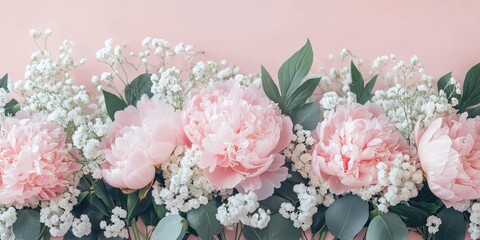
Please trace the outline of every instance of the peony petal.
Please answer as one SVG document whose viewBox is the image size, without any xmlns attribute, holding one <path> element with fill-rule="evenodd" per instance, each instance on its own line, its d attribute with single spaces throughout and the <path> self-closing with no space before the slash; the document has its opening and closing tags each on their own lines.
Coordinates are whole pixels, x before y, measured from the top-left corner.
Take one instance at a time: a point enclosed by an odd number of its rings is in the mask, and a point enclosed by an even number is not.
<svg viewBox="0 0 480 240">
<path fill-rule="evenodd" d="M 230 168 L 223 168 L 217 167 L 211 172 L 207 170 L 203 171 L 204 175 L 209 181 L 210 183 L 218 189 L 231 189 L 233 188 L 243 180 L 245 179 L 245 176 L 237 172 Z"/>
</svg>

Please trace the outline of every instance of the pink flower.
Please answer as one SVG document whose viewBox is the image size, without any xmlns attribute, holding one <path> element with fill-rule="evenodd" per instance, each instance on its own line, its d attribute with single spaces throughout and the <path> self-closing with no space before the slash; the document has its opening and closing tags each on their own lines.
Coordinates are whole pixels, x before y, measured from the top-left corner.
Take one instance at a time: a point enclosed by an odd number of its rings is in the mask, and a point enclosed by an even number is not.
<svg viewBox="0 0 480 240">
<path fill-rule="evenodd" d="M 169 159 L 176 147 L 186 144 L 187 140 L 182 128 L 181 119 L 181 112 L 176 110 L 170 105 L 161 100 L 157 97 L 149 98 L 145 96 L 137 103 L 137 107 L 129 106 L 124 110 L 116 112 L 114 121 L 105 140 L 102 142 L 106 160 L 102 167 L 102 174 L 105 181 L 113 187 L 124 189 L 140 189 L 150 184 L 154 179 L 156 167 L 157 166 Z"/>
<path fill-rule="evenodd" d="M 406 141 L 395 129 L 393 124 L 388 121 L 381 108 L 373 104 L 369 103 L 362 105 L 354 103 L 346 106 L 340 106 L 315 128 L 318 140 L 314 147 L 312 165 L 314 173 L 329 183 L 331 191 L 336 194 L 340 194 L 348 192 L 353 188 L 368 187 L 377 183 L 377 170 L 376 165 L 380 162 L 384 162 L 388 165 L 394 160 L 397 154 L 401 153 L 405 153 L 410 150 Z"/>
<path fill-rule="evenodd" d="M 422 168 L 425 172 L 430 190 L 445 203 L 447 207 L 453 207 L 459 209 L 463 200 L 477 199 L 480 198 L 480 118 L 467 119 L 468 113 L 460 115 L 452 115 L 436 119 L 421 133 L 417 127 L 416 135 L 418 154 Z"/>
<path fill-rule="evenodd" d="M 220 82 L 194 93 L 185 110 L 183 117 L 185 132 L 192 143 L 200 146 L 202 154 L 198 164 L 211 184 L 220 189 L 237 188 L 240 192 L 255 191 L 259 199 L 264 199 L 273 194 L 274 188 L 280 187 L 281 182 L 287 178 L 288 171 L 284 164 L 284 156 L 279 153 L 290 143 L 292 135 L 292 123 L 289 117 L 281 115 L 281 111 L 275 103 L 269 100 L 258 86 L 243 86 L 233 80 L 225 82 Z"/>
<path fill-rule="evenodd" d="M 79 169 L 80 165 L 74 162 L 74 159 L 67 149 L 65 144 L 66 138 L 65 133 L 61 127 L 53 123 L 48 123 L 45 115 L 40 113 L 31 115 L 25 112 L 18 112 L 15 117 L 7 117 L 1 125 L 0 142 L 0 204 L 24 203 L 35 198 L 41 200 L 50 200 L 55 198 L 62 194 L 67 188 L 71 176 L 75 171 Z"/>
</svg>

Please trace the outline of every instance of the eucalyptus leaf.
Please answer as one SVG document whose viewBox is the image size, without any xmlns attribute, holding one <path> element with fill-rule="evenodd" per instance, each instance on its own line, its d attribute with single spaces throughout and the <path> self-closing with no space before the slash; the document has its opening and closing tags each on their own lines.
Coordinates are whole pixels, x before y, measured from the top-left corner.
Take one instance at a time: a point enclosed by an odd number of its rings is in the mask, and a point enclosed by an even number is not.
<svg viewBox="0 0 480 240">
<path fill-rule="evenodd" d="M 349 195 L 336 200 L 326 211 L 325 216 L 326 224 L 330 232 L 335 236 L 340 239 L 348 239 L 352 238 L 359 233 L 364 226 L 368 220 L 369 214 L 369 207 L 367 202 L 363 200 L 359 197 L 354 195 Z"/>
<path fill-rule="evenodd" d="M 41 233 L 40 215 L 38 211 L 33 210 L 29 209 L 24 209 L 26 210 L 21 210 L 17 211 L 17 219 L 13 226 L 13 230 L 16 240 L 33 240 L 38 238 Z"/>
<path fill-rule="evenodd" d="M 109 116 L 112 121 L 114 120 L 114 116 L 116 112 L 125 109 L 127 106 L 127 104 L 121 99 L 117 96 L 107 91 L 103 90 L 103 95 L 104 95 L 107 112 Z"/>
<path fill-rule="evenodd" d="M 213 239 L 214 236 L 222 233 L 223 229 L 223 225 L 217 220 L 215 216 L 217 212 L 217 206 L 215 201 L 211 200 L 205 205 L 200 206 L 199 208 L 190 210 L 187 214 L 187 219 L 189 226 L 195 230 L 201 239 Z"/>
<path fill-rule="evenodd" d="M 277 86 L 268 72 L 262 64 L 261 68 L 261 72 L 262 86 L 265 93 L 271 100 L 279 104 L 279 105 L 282 109 L 282 99 L 281 97 Z"/>
<path fill-rule="evenodd" d="M 265 228 L 261 229 L 253 228 L 246 225 L 243 229 L 243 233 L 246 239 L 251 240 L 288 240 L 299 239 L 303 231 L 299 228 L 295 228 L 292 221 L 288 219 L 283 218 L 279 213 L 272 215 L 270 220 L 268 224 Z"/>
<path fill-rule="evenodd" d="M 165 217 L 160 220 L 155 229 L 152 235 L 152 239 L 157 240 L 174 240 L 181 239 L 186 232 L 183 230 L 187 230 L 187 221 L 178 214 L 174 214 Z"/>
<path fill-rule="evenodd" d="M 283 63 L 278 72 L 281 95 L 288 98 L 290 94 L 292 94 L 300 84 L 301 82 L 307 75 L 312 65 L 313 61 L 313 52 L 310 41 L 307 40 L 306 44 L 298 51 L 293 55 L 285 62 Z"/>
<path fill-rule="evenodd" d="M 408 231 L 407 227 L 403 221 L 401 220 L 399 216 L 391 212 L 386 213 L 381 213 L 374 218 L 370 223 L 366 235 L 366 240 L 380 240 L 378 239 L 387 240 L 408 240 Z"/>
<path fill-rule="evenodd" d="M 459 112 L 465 112 L 468 108 L 476 105 L 480 103 L 480 63 L 471 68 L 467 73 L 465 79 L 463 88 L 463 92 L 460 100 L 459 107 Z"/>
<path fill-rule="evenodd" d="M 439 231 L 435 235 L 435 240 L 464 240 L 466 233 L 466 227 L 467 225 L 464 219 L 463 213 L 457 211 L 452 208 L 444 208 L 438 215 L 442 222 L 439 227 Z"/>
<path fill-rule="evenodd" d="M 315 102 L 308 103 L 301 107 L 295 110 L 290 116 L 292 120 L 293 124 L 298 124 L 302 125 L 303 128 L 307 130 L 314 130 L 320 121 L 321 114 L 320 113 L 320 109 L 318 104 L 315 100 Z"/>
<path fill-rule="evenodd" d="M 151 74 L 145 73 L 144 73 L 135 78 L 132 82 L 125 87 L 125 96 L 128 105 L 136 105 L 136 104 L 144 94 L 152 98 L 153 94 L 151 90 L 153 84 L 151 80 Z"/>
</svg>

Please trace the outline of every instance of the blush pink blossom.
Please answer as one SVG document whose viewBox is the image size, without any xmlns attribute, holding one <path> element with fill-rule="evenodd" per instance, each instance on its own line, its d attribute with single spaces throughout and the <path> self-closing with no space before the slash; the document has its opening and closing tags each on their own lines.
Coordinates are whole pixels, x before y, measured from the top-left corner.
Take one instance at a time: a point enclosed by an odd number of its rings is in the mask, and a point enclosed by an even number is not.
<svg viewBox="0 0 480 240">
<path fill-rule="evenodd" d="M 48 123 L 46 115 L 39 113 L 31 115 L 25 112 L 18 112 L 15 117 L 8 117 L 1 123 L 0 144 L 0 204 L 12 204 L 16 203 L 23 204 L 33 199 L 42 200 L 49 200 L 54 199 L 62 194 L 70 184 L 71 176 L 76 170 L 79 170 L 80 165 L 75 162 L 73 157 L 68 150 L 66 146 L 66 135 L 63 129 L 55 123 Z"/>
<path fill-rule="evenodd" d="M 198 164 L 211 184 L 220 189 L 236 188 L 241 192 L 254 191 L 261 200 L 273 194 L 274 188 L 279 188 L 282 181 L 286 180 L 288 173 L 287 168 L 283 166 L 286 158 L 279 153 L 290 144 L 292 133 L 292 123 L 289 117 L 284 116 L 276 104 L 267 98 L 259 86 L 243 86 L 233 80 L 219 82 L 210 87 L 195 92 L 186 107 L 183 118 L 185 132 L 192 143 L 200 146 L 202 154 Z"/>
<path fill-rule="evenodd" d="M 124 189 L 140 189 L 150 184 L 154 179 L 156 168 L 162 163 L 167 161 L 177 146 L 182 146 L 186 144 L 187 140 L 182 127 L 181 120 L 181 112 L 174 109 L 173 107 L 157 97 L 150 99 L 145 95 L 138 103 L 136 107 L 130 106 L 123 110 L 115 113 L 115 120 L 110 128 L 107 136 L 102 143 L 105 156 L 105 161 L 102 167 L 102 176 L 107 183 L 114 187 Z"/>
<path fill-rule="evenodd" d="M 459 209 L 463 200 L 480 199 L 480 118 L 467 118 L 468 114 L 465 113 L 460 115 L 451 115 L 439 118 L 435 120 L 422 132 L 417 129 L 416 134 L 418 153 L 422 168 L 426 176 L 429 187 L 432 192 L 444 202 L 447 207 L 453 207 Z"/>
<path fill-rule="evenodd" d="M 314 173 L 328 182 L 332 192 L 336 194 L 340 194 L 348 192 L 355 188 L 366 187 L 377 184 L 378 171 L 376 165 L 380 162 L 385 162 L 388 166 L 394 160 L 397 154 L 402 153 L 407 153 L 410 149 L 406 141 L 395 128 L 393 124 L 385 117 L 383 110 L 379 107 L 371 103 L 363 105 L 354 103 L 346 106 L 338 106 L 335 111 L 330 113 L 330 115 L 317 126 L 316 131 L 318 141 L 314 146 L 312 165 Z"/>
</svg>

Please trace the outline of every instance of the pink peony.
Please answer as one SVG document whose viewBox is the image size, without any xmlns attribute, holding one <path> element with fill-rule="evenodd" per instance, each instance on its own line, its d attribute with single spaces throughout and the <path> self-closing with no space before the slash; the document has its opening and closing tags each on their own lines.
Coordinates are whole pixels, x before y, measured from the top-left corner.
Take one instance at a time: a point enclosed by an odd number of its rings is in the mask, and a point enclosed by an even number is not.
<svg viewBox="0 0 480 240">
<path fill-rule="evenodd" d="M 269 100 L 258 86 L 243 86 L 233 80 L 225 82 L 220 82 L 210 87 L 200 90 L 194 94 L 186 107 L 183 117 L 185 132 L 192 143 L 200 146 L 202 154 L 198 164 L 212 185 L 219 189 L 237 188 L 240 192 L 255 191 L 259 199 L 264 199 L 273 194 L 274 188 L 280 187 L 281 182 L 287 178 L 288 173 L 287 168 L 283 167 L 285 160 L 283 155 L 279 154 L 290 143 L 292 135 L 292 123 L 289 117 L 281 115 L 281 111 L 275 103 Z"/>
<path fill-rule="evenodd" d="M 66 138 L 65 133 L 61 127 L 53 123 L 48 123 L 45 115 L 40 113 L 31 115 L 25 112 L 18 112 L 15 117 L 7 117 L 1 125 L 0 142 L 0 204 L 24 203 L 34 199 L 45 200 L 50 200 L 56 198 L 64 192 L 69 184 L 70 177 L 75 171 L 79 169 L 80 165 L 74 162 L 74 159 L 67 149 L 65 144 Z"/>
<path fill-rule="evenodd" d="M 181 112 L 176 110 L 170 105 L 161 100 L 157 96 L 150 99 L 144 95 L 137 104 L 137 107 L 129 106 L 125 109 L 115 113 L 115 120 L 112 125 L 107 136 L 103 142 L 103 147 L 106 160 L 102 167 L 102 174 L 105 181 L 113 187 L 124 189 L 140 189 L 150 184 L 154 179 L 156 167 L 168 159 L 177 146 L 186 144 L 186 139 L 181 122 Z"/>
<path fill-rule="evenodd" d="M 480 199 L 480 118 L 467 119 L 468 113 L 460 115 L 452 115 L 436 119 L 422 132 L 417 129 L 416 138 L 418 153 L 422 168 L 425 172 L 430 190 L 445 203 L 447 207 L 453 207 L 459 209 L 463 200 Z"/>
<path fill-rule="evenodd" d="M 340 106 L 315 128 L 318 140 L 314 147 L 312 165 L 314 173 L 329 183 L 331 191 L 336 194 L 340 194 L 348 192 L 353 188 L 368 187 L 377 183 L 377 170 L 376 165 L 380 162 L 386 162 L 389 166 L 398 153 L 406 153 L 410 149 L 405 139 L 396 131 L 394 126 L 385 116 L 381 108 L 371 103 L 363 105 L 354 103 L 346 106 Z"/>
</svg>

